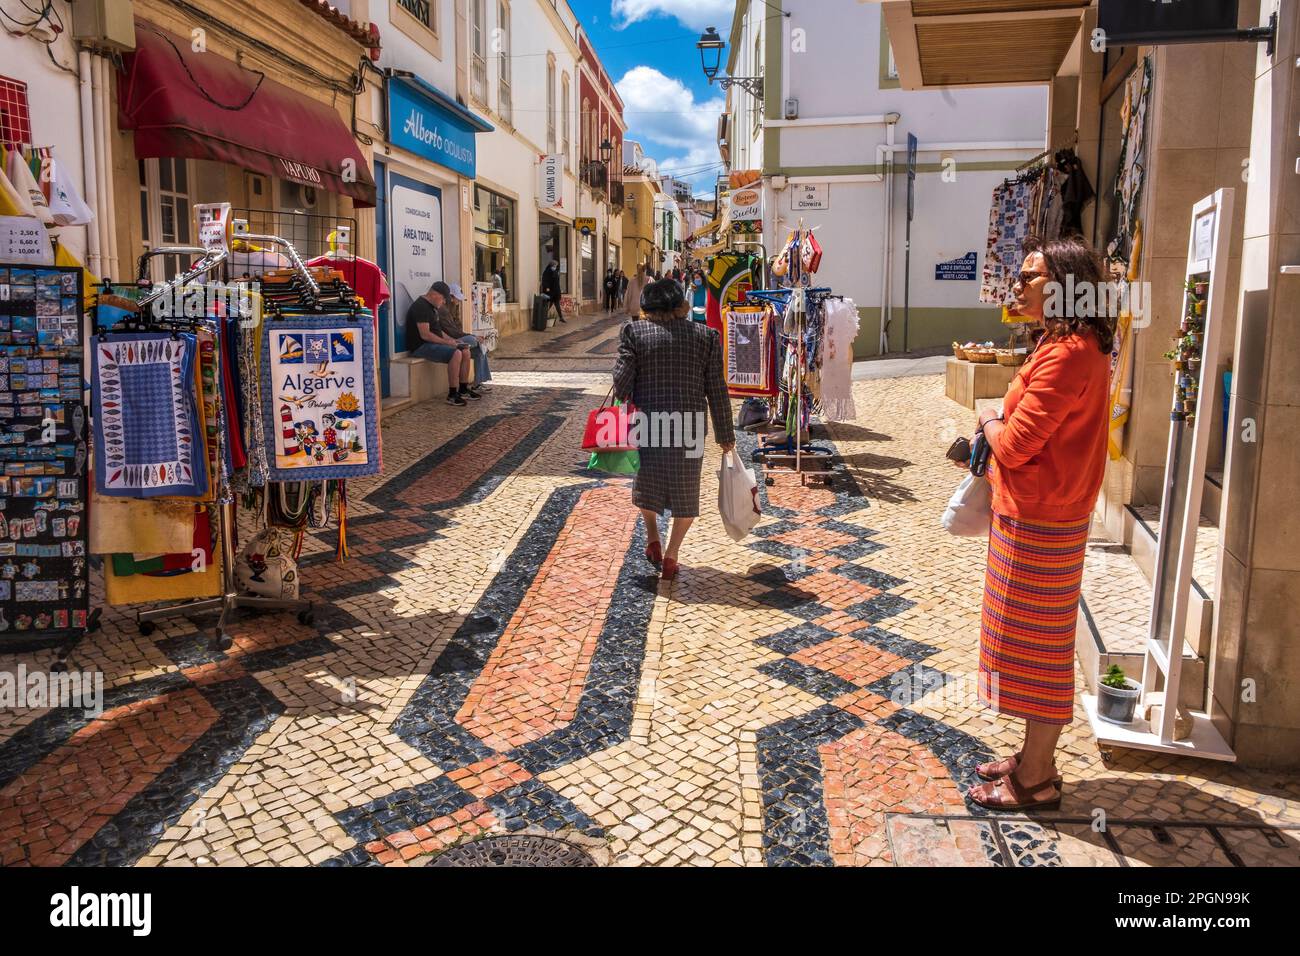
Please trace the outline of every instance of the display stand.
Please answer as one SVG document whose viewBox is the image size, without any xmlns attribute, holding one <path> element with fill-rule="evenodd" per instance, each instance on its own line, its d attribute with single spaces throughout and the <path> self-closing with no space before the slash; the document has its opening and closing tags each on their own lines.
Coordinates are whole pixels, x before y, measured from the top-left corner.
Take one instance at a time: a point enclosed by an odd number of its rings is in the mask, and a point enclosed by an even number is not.
<svg viewBox="0 0 1300 956">
<path fill-rule="evenodd" d="M 234 500 L 227 488 L 218 490 L 219 538 L 221 561 L 221 596 L 199 599 L 138 612 L 135 619 L 140 633 L 147 636 L 153 633 L 159 620 L 217 611 L 219 618 L 210 643 L 215 650 L 226 650 L 233 644 L 227 629 L 231 612 L 241 608 L 296 611 L 301 624 L 311 624 L 314 618 L 312 601 L 298 599 L 287 600 L 240 594 L 234 571 L 236 557 L 234 545 L 235 524 Z M 182 289 L 191 282 L 221 267 L 228 257 L 225 249 L 197 249 L 204 257 L 181 276 L 164 283 L 140 299 L 142 322 L 147 305 L 178 288 Z M 319 287 L 297 253 L 287 241 L 275 236 L 249 234 L 241 231 L 240 238 L 265 242 L 282 247 L 312 300 L 319 295 Z M 153 255 L 196 252 L 192 247 L 159 247 L 145 253 L 140 262 L 139 274 L 144 276 L 147 258 Z"/>
<path fill-rule="evenodd" d="M 80 641 L 99 628 L 100 609 L 90 609 L 88 554 L 87 416 L 84 401 L 84 288 L 81 268 L 0 262 L 0 474 L 0 653 L 56 649 L 52 672 L 66 671 L 66 658 Z"/>
<path fill-rule="evenodd" d="M 1083 702 L 1099 744 L 1120 746 L 1228 761 L 1236 756 L 1206 713 L 1191 711 L 1191 733 L 1178 740 L 1176 728 L 1184 638 L 1192 583 L 1192 570 L 1213 415 L 1202 414 L 1204 396 L 1215 394 L 1214 383 L 1226 288 L 1234 191 L 1222 188 L 1194 205 L 1187 263 L 1180 362 L 1184 367 L 1175 383 L 1150 615 L 1138 713 L 1132 724 L 1120 725 L 1099 718 L 1096 695 L 1084 694 Z M 1150 721 L 1142 716 L 1143 705 L 1153 704 Z"/>
</svg>

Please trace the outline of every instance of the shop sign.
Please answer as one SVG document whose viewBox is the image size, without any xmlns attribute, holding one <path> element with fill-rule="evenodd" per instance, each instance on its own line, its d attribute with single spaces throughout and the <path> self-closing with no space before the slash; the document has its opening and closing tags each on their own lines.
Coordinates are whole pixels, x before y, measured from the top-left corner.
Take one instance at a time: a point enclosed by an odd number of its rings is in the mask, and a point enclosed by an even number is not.
<svg viewBox="0 0 1300 956">
<path fill-rule="evenodd" d="M 302 162 L 288 160 L 282 157 L 278 157 L 278 161 L 281 171 L 285 178 L 298 183 L 311 186 L 322 186 L 322 175 L 318 169 Z"/>
<path fill-rule="evenodd" d="M 563 202 L 563 182 L 562 177 L 563 157 L 557 154 L 541 155 L 538 165 L 538 204 L 543 208 L 562 208 Z"/>
<path fill-rule="evenodd" d="M 574 219 L 574 226 L 584 237 L 589 236 L 595 232 L 597 227 L 596 219 L 591 217 L 579 217 Z"/>
<path fill-rule="evenodd" d="M 203 203 L 194 205 L 194 215 L 197 228 L 198 244 L 209 253 L 222 251 L 229 252 L 233 226 L 230 203 Z"/>
<path fill-rule="evenodd" d="M 416 86 L 395 78 L 388 82 L 389 138 L 392 144 L 447 168 L 468 178 L 476 176 L 476 154 L 475 129 L 469 122 L 421 92 Z"/>
<path fill-rule="evenodd" d="M 1138 3 L 1131 0 L 1100 0 L 1098 7 L 1098 27 L 1108 46 L 1119 46 L 1127 44 L 1153 44 L 1194 40 L 1211 34 L 1226 39 L 1222 34 L 1235 33 L 1238 23 L 1238 0 L 1179 0 L 1175 3 Z"/>
<path fill-rule="evenodd" d="M 442 204 L 441 191 L 435 187 L 397 174 L 389 174 L 390 194 L 389 206 L 391 221 L 390 247 L 392 259 L 393 315 L 403 320 L 411 303 L 426 292 L 433 282 L 443 277 Z M 405 322 L 398 321 L 399 346 L 404 342 Z"/>
<path fill-rule="evenodd" d="M 805 211 L 822 211 L 830 209 L 829 184 L 799 184 L 791 187 L 791 210 L 796 212 Z"/>
<path fill-rule="evenodd" d="M 763 216 L 762 187 L 757 185 L 740 188 L 729 194 L 728 201 L 730 208 L 730 219 L 732 223 L 761 221 Z"/>
<path fill-rule="evenodd" d="M 973 251 L 962 257 L 944 262 L 937 263 L 935 267 L 935 279 L 942 281 L 976 281 L 977 253 Z"/>
<path fill-rule="evenodd" d="M 1213 250 L 1214 229 L 1217 215 L 1216 210 L 1211 209 L 1195 220 L 1193 238 L 1194 251 L 1193 256 L 1194 260 L 1200 263 L 1209 263 Z"/>
<path fill-rule="evenodd" d="M 38 219 L 28 216 L 0 216 L 0 261 L 32 265 L 52 265 L 54 261 L 53 249 L 47 230 Z"/>
</svg>

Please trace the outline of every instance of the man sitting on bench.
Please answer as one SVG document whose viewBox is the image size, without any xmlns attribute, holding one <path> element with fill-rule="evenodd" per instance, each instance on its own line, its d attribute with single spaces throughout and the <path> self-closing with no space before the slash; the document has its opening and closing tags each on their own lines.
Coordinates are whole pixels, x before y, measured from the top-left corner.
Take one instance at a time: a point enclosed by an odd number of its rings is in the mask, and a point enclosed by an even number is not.
<svg viewBox="0 0 1300 956">
<path fill-rule="evenodd" d="M 406 315 L 408 348 L 412 356 L 446 364 L 448 368 L 448 389 L 447 404 L 457 406 L 466 406 L 469 400 L 478 400 L 482 396 L 469 385 L 472 363 L 469 345 L 446 334 L 444 329 L 449 319 L 447 304 L 451 294 L 450 286 L 439 280 L 423 295 L 414 300 Z M 411 348 L 412 343 L 419 343 L 417 347 Z"/>
</svg>

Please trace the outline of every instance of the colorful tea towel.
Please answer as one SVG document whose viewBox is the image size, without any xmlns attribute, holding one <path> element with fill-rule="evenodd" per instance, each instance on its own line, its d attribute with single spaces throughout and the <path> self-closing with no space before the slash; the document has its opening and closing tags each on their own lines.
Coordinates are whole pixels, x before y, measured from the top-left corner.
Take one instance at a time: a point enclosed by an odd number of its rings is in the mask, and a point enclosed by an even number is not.
<svg viewBox="0 0 1300 956">
<path fill-rule="evenodd" d="M 373 324 L 367 312 L 359 320 L 350 315 L 292 316 L 264 323 L 262 342 L 262 410 L 266 437 L 273 442 L 269 478 L 274 481 L 314 481 L 357 477 L 379 473 L 380 463 Z"/>
<path fill-rule="evenodd" d="M 824 418 L 829 421 L 851 421 L 857 416 L 852 390 L 853 344 L 859 329 L 859 318 L 856 305 L 851 299 L 829 299 L 824 302 L 825 327 L 820 374 L 820 402 Z"/>
<path fill-rule="evenodd" d="M 96 485 L 101 495 L 123 497 L 201 497 L 210 490 L 205 446 L 195 390 L 196 337 L 189 334 L 130 333 L 108 337 L 96 336 L 91 339 L 92 365 L 91 377 L 95 448 Z"/>
</svg>

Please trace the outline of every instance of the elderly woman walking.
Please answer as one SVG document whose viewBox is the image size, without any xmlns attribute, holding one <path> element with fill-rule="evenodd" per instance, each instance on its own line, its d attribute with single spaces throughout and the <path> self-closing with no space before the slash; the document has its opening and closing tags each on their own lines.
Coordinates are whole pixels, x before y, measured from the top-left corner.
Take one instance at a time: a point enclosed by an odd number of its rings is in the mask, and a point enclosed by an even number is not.
<svg viewBox="0 0 1300 956">
<path fill-rule="evenodd" d="M 679 548 L 699 510 L 705 410 L 712 416 L 715 437 L 724 453 L 734 448 L 735 438 L 730 404 L 724 379 L 720 337 L 716 331 L 687 320 L 690 309 L 680 286 L 670 278 L 646 285 L 640 299 L 642 317 L 628 322 L 622 329 L 618 358 L 614 372 L 614 394 L 648 416 L 670 412 L 675 440 L 670 447 L 641 446 L 640 464 L 633 490 L 633 504 L 642 511 L 648 540 L 646 556 L 667 581 L 677 576 Z M 672 531 L 665 551 L 659 538 L 657 518 L 667 510 L 673 515 Z M 697 439 L 694 452 L 687 447 L 686 436 Z"/>
<path fill-rule="evenodd" d="M 1073 719 L 1075 632 L 1090 517 L 1103 479 L 1109 420 L 1109 359 L 1115 328 L 1113 318 L 1087 306 L 1090 301 L 1104 303 L 1102 265 L 1094 251 L 1079 238 L 1032 243 L 1014 290 L 1019 311 L 1044 330 L 1038 345 L 1009 388 L 1001 411 L 982 412 L 979 423 L 991 447 L 992 517 L 982 615 L 979 668 L 981 697 L 1000 713 L 1026 720 L 1024 742 L 1017 754 L 976 768 L 986 783 L 970 791 L 973 802 L 994 810 L 1052 809 L 1060 804 L 1061 780 L 1053 759 L 1060 732 Z M 1061 290 L 1090 288 L 1094 295 L 1064 304 Z"/>
</svg>

